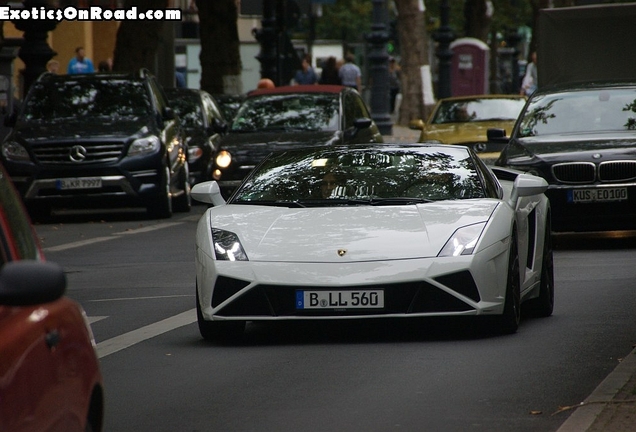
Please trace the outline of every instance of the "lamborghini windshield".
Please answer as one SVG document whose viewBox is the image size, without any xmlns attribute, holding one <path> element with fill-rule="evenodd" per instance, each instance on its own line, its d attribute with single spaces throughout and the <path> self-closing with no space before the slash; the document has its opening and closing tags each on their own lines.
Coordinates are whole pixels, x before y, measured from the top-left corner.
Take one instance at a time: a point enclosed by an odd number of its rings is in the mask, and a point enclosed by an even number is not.
<svg viewBox="0 0 636 432">
<path fill-rule="evenodd" d="M 242 203 L 294 206 L 347 205 L 371 205 L 414 204 L 440 200 L 483 198 L 486 194 L 481 176 L 473 158 L 467 149 L 459 147 L 377 146 L 345 147 L 310 149 L 279 153 L 271 156 L 256 168 L 232 198 L 234 204 Z"/>
</svg>

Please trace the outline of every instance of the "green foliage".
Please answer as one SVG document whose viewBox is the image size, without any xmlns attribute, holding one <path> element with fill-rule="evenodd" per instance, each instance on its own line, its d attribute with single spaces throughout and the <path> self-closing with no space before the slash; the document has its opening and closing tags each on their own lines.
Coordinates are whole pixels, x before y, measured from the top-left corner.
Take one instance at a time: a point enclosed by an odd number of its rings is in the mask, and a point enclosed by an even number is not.
<svg viewBox="0 0 636 432">
<path fill-rule="evenodd" d="M 371 0 L 337 0 L 335 4 L 324 4 L 322 7 L 322 17 L 318 18 L 316 24 L 316 35 L 317 39 L 328 39 L 345 40 L 349 42 L 358 42 L 364 40 L 364 35 L 369 32 L 372 20 L 372 13 L 373 5 Z"/>
<path fill-rule="evenodd" d="M 494 14 L 492 18 L 491 29 L 498 31 L 504 31 L 508 29 L 515 29 L 521 26 L 532 26 L 532 15 L 531 0 L 492 0 L 494 8 Z M 449 16 L 449 24 L 455 34 L 456 37 L 462 37 L 465 22 L 464 9 L 465 0 L 449 0 L 450 11 Z M 440 7 L 441 1 L 426 1 L 426 9 L 428 30 L 433 31 L 439 26 L 440 16 Z"/>
</svg>

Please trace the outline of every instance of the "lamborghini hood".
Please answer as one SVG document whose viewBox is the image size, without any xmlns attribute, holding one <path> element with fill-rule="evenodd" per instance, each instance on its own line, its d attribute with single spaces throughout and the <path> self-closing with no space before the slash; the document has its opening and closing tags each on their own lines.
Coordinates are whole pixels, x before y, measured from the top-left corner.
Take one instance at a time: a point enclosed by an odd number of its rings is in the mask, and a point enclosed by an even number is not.
<svg viewBox="0 0 636 432">
<path fill-rule="evenodd" d="M 211 227 L 233 232 L 237 235 L 250 261 L 271 262 L 350 262 L 424 258 L 436 256 L 455 230 L 464 226 L 486 221 L 490 218 L 498 203 L 493 200 L 461 200 L 416 205 L 379 207 L 373 206 L 305 208 L 297 209 L 274 207 L 234 205 L 225 205 L 208 210 Z"/>
</svg>

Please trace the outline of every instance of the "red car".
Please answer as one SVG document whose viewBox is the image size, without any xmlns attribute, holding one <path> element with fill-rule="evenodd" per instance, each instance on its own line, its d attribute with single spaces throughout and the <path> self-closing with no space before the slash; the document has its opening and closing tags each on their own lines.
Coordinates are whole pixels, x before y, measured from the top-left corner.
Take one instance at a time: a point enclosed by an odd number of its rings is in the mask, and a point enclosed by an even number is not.
<svg viewBox="0 0 636 432">
<path fill-rule="evenodd" d="M 82 307 L 65 296 L 66 278 L 63 269 L 57 264 L 45 261 L 36 236 L 19 198 L 4 168 L 0 165 L 0 431 L 64 431 L 101 431 L 103 422 L 103 384 L 92 332 Z"/>
</svg>

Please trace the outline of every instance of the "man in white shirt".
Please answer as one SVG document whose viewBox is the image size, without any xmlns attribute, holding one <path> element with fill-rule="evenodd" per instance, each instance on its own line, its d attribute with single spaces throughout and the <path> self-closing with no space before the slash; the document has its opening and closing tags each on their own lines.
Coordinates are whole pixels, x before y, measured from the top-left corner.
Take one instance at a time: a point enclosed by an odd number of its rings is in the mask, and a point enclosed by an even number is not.
<svg viewBox="0 0 636 432">
<path fill-rule="evenodd" d="M 342 85 L 354 88 L 361 94 L 361 70 L 354 62 L 355 59 L 353 54 L 350 53 L 346 55 L 345 61 L 346 60 L 345 64 L 341 66 L 339 70 L 339 74 L 342 84 Z"/>
</svg>

